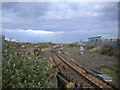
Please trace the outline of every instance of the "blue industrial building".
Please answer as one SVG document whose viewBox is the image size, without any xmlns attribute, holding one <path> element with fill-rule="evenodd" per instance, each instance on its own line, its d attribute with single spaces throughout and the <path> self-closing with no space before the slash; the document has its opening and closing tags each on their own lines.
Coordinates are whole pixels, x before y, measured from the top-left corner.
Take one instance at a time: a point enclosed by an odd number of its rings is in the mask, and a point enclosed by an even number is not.
<svg viewBox="0 0 120 90">
<path fill-rule="evenodd" d="M 88 38 L 88 41 L 91 42 L 101 41 L 108 40 L 112 40 L 116 38 L 115 36 L 107 34 L 103 34 L 105 35 L 100 35 L 93 37 Z"/>
</svg>

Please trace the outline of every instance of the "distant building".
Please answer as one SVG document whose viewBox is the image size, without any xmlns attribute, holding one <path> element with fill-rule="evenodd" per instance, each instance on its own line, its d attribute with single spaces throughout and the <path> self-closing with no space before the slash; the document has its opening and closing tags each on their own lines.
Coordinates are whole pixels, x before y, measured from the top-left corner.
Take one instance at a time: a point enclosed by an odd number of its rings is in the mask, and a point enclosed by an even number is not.
<svg viewBox="0 0 120 90">
<path fill-rule="evenodd" d="M 116 46 L 117 44 L 117 37 L 113 36 L 114 35 L 105 34 L 104 35 L 100 35 L 93 37 L 88 38 L 88 43 L 87 41 L 86 46 L 90 47 L 93 46 L 91 47 L 104 46 Z"/>
<path fill-rule="evenodd" d="M 106 34 L 104 35 L 100 35 L 93 37 L 88 38 L 88 41 L 91 42 L 102 41 L 107 40 L 111 40 L 117 38 L 115 36 Z"/>
</svg>

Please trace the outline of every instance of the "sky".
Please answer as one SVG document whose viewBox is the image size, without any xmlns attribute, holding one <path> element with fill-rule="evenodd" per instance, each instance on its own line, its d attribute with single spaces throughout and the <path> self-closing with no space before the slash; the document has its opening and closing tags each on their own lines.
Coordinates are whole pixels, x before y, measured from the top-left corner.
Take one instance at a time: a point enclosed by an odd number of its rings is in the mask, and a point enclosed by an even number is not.
<svg viewBox="0 0 120 90">
<path fill-rule="evenodd" d="M 64 43 L 68 43 L 77 41 L 86 40 L 90 37 L 99 35 L 104 34 L 109 34 L 113 35 L 118 36 L 118 3 L 116 2 L 2 2 L 2 34 L 6 36 L 6 39 L 13 38 L 13 40 L 17 41 L 26 42 L 45 42 Z"/>
</svg>

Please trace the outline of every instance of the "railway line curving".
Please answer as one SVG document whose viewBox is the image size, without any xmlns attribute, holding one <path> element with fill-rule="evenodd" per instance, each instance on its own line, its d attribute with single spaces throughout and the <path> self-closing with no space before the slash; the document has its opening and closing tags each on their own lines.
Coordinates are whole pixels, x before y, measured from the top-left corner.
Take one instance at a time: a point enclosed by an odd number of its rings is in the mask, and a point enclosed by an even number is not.
<svg viewBox="0 0 120 90">
<path fill-rule="evenodd" d="M 114 90 L 114 87 L 103 81 L 93 75 L 86 70 L 82 67 L 77 64 L 78 63 L 70 60 L 67 60 L 60 55 L 60 54 L 55 51 L 54 51 L 50 53 L 50 57 L 52 61 L 53 64 L 54 62 L 54 65 L 58 65 L 57 68 L 57 72 L 58 72 L 62 73 L 66 78 L 67 76 L 67 80 L 68 78 L 70 82 L 74 83 L 74 85 L 78 87 L 75 88 L 80 88 L 82 84 L 82 88 L 91 88 L 99 90 L 104 90 L 108 89 L 110 90 Z"/>
</svg>

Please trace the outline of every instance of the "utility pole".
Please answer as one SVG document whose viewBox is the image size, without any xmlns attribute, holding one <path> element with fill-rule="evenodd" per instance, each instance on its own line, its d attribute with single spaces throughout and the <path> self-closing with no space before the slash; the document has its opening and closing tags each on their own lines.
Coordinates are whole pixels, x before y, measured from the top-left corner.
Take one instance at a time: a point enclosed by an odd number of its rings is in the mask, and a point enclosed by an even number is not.
<svg viewBox="0 0 120 90">
<path fill-rule="evenodd" d="M 58 41 L 58 33 L 57 35 L 57 43 Z"/>
</svg>

